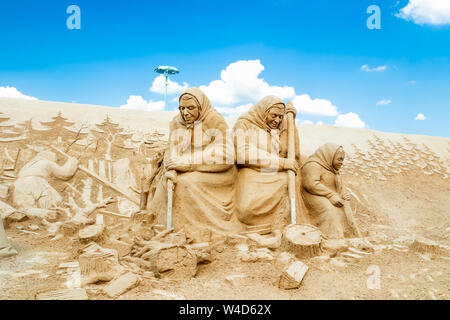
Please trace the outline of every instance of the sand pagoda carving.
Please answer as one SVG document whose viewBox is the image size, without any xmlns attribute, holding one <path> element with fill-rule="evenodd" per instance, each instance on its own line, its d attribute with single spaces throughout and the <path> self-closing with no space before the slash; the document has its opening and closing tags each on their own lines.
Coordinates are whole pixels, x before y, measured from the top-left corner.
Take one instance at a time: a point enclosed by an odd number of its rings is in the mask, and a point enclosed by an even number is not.
<svg viewBox="0 0 450 320">
<path fill-rule="evenodd" d="M 33 143 L 37 138 L 38 140 L 41 136 L 42 131 L 41 133 L 39 130 L 35 130 L 33 126 L 33 121 L 31 117 L 30 119 L 22 122 L 16 123 L 14 128 L 12 130 L 17 134 L 22 137 L 27 143 Z"/>
<path fill-rule="evenodd" d="M 113 146 L 117 146 L 122 145 L 124 141 L 132 137 L 133 134 L 124 133 L 124 129 L 119 127 L 120 125 L 111 121 L 108 115 L 105 120 L 100 124 L 96 124 L 99 131 L 95 130 L 91 130 L 91 133 L 94 135 L 98 142 L 98 146 L 97 150 L 102 154 L 104 153 L 106 160 L 112 160 L 112 154 Z"/>
<path fill-rule="evenodd" d="M 71 127 L 76 123 L 68 121 L 68 119 L 62 116 L 61 112 L 58 112 L 58 116 L 52 117 L 53 121 L 41 121 L 40 124 L 50 129 L 45 130 L 41 134 L 48 140 L 57 141 L 57 143 L 71 143 L 76 139 L 80 139 L 87 136 L 87 133 L 75 132 L 69 129 Z"/>
<path fill-rule="evenodd" d="M 0 143 L 3 142 L 7 142 L 16 140 L 16 138 L 20 135 L 14 131 L 14 125 L 12 125 L 6 124 L 10 121 L 10 117 L 1 112 L 0 113 Z"/>
</svg>

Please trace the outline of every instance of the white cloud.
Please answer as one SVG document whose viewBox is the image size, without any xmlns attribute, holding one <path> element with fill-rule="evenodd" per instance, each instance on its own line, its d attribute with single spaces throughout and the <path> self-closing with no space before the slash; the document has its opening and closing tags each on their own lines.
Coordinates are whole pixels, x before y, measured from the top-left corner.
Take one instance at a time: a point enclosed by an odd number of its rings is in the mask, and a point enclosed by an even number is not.
<svg viewBox="0 0 450 320">
<path fill-rule="evenodd" d="M 378 72 L 385 71 L 387 68 L 387 66 L 385 65 L 372 68 L 371 68 L 366 64 L 361 66 L 361 70 L 367 72 Z"/>
<path fill-rule="evenodd" d="M 409 0 L 409 3 L 396 14 L 397 17 L 410 21 L 411 20 L 415 23 L 421 25 L 427 24 L 434 25 L 443 25 L 450 24 L 450 0 Z"/>
<path fill-rule="evenodd" d="M 329 100 L 321 99 L 311 99 L 309 95 L 303 94 L 295 97 L 292 102 L 299 113 L 315 115 L 324 116 L 337 116 L 338 114 L 337 107 L 332 104 Z"/>
<path fill-rule="evenodd" d="M 154 80 L 152 85 L 149 90 L 156 93 L 163 94 L 165 93 L 165 76 L 161 75 L 158 75 Z M 188 88 L 188 84 L 184 82 L 183 81 L 183 85 L 181 85 L 176 82 L 172 81 L 168 77 L 168 82 L 167 91 L 168 95 L 174 94 L 182 92 Z"/>
<path fill-rule="evenodd" d="M 224 114 L 232 116 L 238 116 L 249 110 L 253 105 L 254 104 L 244 104 L 246 105 L 241 105 L 237 107 L 233 108 L 227 107 L 216 107 L 217 111 Z"/>
<path fill-rule="evenodd" d="M 199 86 L 210 99 L 212 103 L 222 106 L 230 106 L 240 102 L 253 101 L 257 101 L 267 95 L 275 95 L 283 99 L 293 98 L 295 94 L 294 88 L 289 86 L 271 86 L 261 78 L 258 77 L 264 69 L 264 67 L 259 60 L 242 60 L 229 64 L 221 73 L 221 79 L 210 82 L 208 86 Z"/>
<path fill-rule="evenodd" d="M 362 121 L 356 113 L 350 112 L 351 113 L 343 114 L 339 115 L 336 120 L 334 125 L 337 126 L 343 127 L 362 128 L 366 127 L 366 125 L 364 121 Z"/>
<path fill-rule="evenodd" d="M 410 80 L 408 83 L 412 85 L 416 84 L 416 81 L 414 80 Z"/>
<path fill-rule="evenodd" d="M 420 113 L 413 119 L 416 120 L 426 120 L 426 116 L 424 114 Z"/>
<path fill-rule="evenodd" d="M 23 94 L 14 87 L 11 87 L 8 86 L 4 87 L 0 87 L 0 98 L 11 98 L 20 99 L 33 100 L 37 100 L 37 98 L 29 96 Z"/>
<path fill-rule="evenodd" d="M 155 102 L 151 100 L 148 102 L 141 96 L 130 95 L 125 105 L 120 106 L 121 109 L 132 109 L 150 111 L 160 111 L 164 109 L 164 105 L 165 105 L 164 101 L 157 101 Z"/>
<path fill-rule="evenodd" d="M 315 123 L 313 121 L 309 120 L 304 120 L 298 123 L 301 123 L 299 124 L 315 125 L 321 126 L 324 125 L 323 121 L 320 120 Z"/>
<path fill-rule="evenodd" d="M 392 101 L 388 99 L 383 99 L 385 100 L 381 100 L 376 103 L 376 105 L 387 105 L 392 103 Z"/>
</svg>

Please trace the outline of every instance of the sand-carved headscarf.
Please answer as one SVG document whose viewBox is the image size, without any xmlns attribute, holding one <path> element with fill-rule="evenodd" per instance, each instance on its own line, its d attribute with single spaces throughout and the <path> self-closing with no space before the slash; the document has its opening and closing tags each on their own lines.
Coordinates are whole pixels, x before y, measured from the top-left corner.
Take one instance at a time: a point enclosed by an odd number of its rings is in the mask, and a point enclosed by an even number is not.
<svg viewBox="0 0 450 320">
<path fill-rule="evenodd" d="M 309 163 L 315 162 L 327 170 L 333 172 L 335 175 L 335 179 L 336 189 L 338 192 L 342 192 L 343 185 L 341 176 L 338 169 L 337 171 L 333 166 L 333 161 L 334 157 L 337 152 L 342 146 L 332 143 L 326 143 L 317 149 L 315 153 L 309 157 L 305 163 L 302 168 Z"/>
<path fill-rule="evenodd" d="M 186 90 L 179 96 L 179 102 L 183 96 L 188 95 L 192 97 L 196 100 L 199 107 L 199 115 L 195 122 L 203 121 L 203 122 L 213 110 L 209 98 L 205 95 L 203 91 L 198 88 L 193 87 Z M 186 127 L 187 129 L 191 129 L 194 125 L 194 123 L 188 124 L 183 118 L 180 113 L 175 119 L 178 125 Z"/>
<path fill-rule="evenodd" d="M 267 119 L 268 113 L 271 108 L 276 105 L 281 106 L 285 109 L 286 108 L 285 104 L 282 99 L 275 96 L 267 96 L 262 99 L 247 112 L 240 116 L 238 120 L 244 119 L 256 126 L 269 132 L 272 130 L 266 121 Z M 281 133 L 286 127 L 284 123 L 284 118 L 278 129 Z"/>
<path fill-rule="evenodd" d="M 176 137 L 173 142 L 171 137 L 169 139 L 173 147 L 177 146 L 177 148 L 181 153 L 193 147 L 194 139 L 194 132 L 200 128 L 204 133 L 211 129 L 216 129 L 222 132 L 223 137 L 225 137 L 228 127 L 223 117 L 213 108 L 209 99 L 201 89 L 192 87 L 186 90 L 181 94 L 179 100 L 184 96 L 188 95 L 197 101 L 199 109 L 199 115 L 194 123 L 188 123 L 185 121 L 180 113 L 171 121 L 170 128 L 171 133 L 176 130 L 182 129 L 184 137 Z M 209 136 L 202 135 L 202 147 L 205 147 L 213 141 Z"/>
<path fill-rule="evenodd" d="M 308 163 L 313 162 L 317 163 L 327 170 L 337 174 L 340 172 L 333 167 L 333 160 L 336 153 L 342 146 L 332 143 L 326 143 L 316 150 L 316 152 L 308 158 L 304 165 L 304 166 Z"/>
</svg>

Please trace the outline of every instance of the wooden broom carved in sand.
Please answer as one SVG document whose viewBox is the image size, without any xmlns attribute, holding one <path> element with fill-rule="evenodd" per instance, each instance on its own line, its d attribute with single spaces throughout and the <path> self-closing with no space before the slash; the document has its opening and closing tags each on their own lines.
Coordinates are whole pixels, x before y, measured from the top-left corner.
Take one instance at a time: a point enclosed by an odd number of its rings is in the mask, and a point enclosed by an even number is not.
<svg viewBox="0 0 450 320">
<path fill-rule="evenodd" d="M 290 210 L 291 224 L 296 224 L 296 202 L 295 197 L 296 193 L 295 188 L 295 174 L 292 170 L 288 170 L 288 194 L 290 202 Z M 288 159 L 295 159 L 295 135 L 294 120 L 294 116 L 293 112 L 288 112 L 286 116 L 287 116 L 288 130 Z M 289 102 L 287 105 L 293 107 L 292 102 Z"/>
</svg>

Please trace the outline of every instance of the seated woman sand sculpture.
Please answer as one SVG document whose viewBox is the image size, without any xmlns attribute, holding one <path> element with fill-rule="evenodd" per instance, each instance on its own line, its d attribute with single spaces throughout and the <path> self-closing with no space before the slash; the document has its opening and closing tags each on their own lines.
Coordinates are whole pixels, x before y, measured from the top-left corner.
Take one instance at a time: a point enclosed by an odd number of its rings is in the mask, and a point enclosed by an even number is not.
<svg viewBox="0 0 450 320">
<path fill-rule="evenodd" d="M 235 146 L 239 171 L 236 186 L 236 207 L 239 220 L 248 225 L 253 225 L 271 224 L 273 230 L 281 228 L 289 223 L 290 203 L 288 197 L 288 177 L 287 170 L 291 170 L 298 174 L 300 156 L 298 132 L 295 126 L 295 153 L 296 159 L 287 159 L 288 148 L 287 121 L 285 116 L 288 112 L 292 112 L 295 118 L 296 111 L 293 106 L 286 107 L 282 100 L 274 96 L 267 96 L 261 100 L 246 113 L 239 117 L 234 127 Z M 297 222 L 305 223 L 304 211 L 298 186 L 297 191 L 296 202 Z M 296 184 L 300 186 L 300 175 L 296 175 Z"/>
<path fill-rule="evenodd" d="M 156 176 L 153 182 L 155 192 L 149 199 L 148 212 L 155 214 L 159 223 L 164 223 L 167 212 L 167 176 L 172 177 L 175 183 L 175 188 L 173 196 L 173 223 L 175 230 L 184 228 L 188 237 L 198 241 L 208 240 L 208 233 L 218 234 L 237 233 L 241 231 L 243 227 L 237 219 L 234 210 L 234 183 L 237 172 L 234 162 L 234 149 L 232 139 L 226 139 L 228 127 L 224 119 L 212 106 L 206 95 L 199 88 L 191 88 L 183 92 L 179 99 L 179 114 L 170 122 L 169 148 L 166 152 L 163 163 L 164 167 Z"/>
<path fill-rule="evenodd" d="M 346 219 L 345 211 L 350 197 L 349 193 L 344 193 L 342 179 L 339 173 L 345 157 L 345 153 L 342 146 L 331 143 L 327 143 L 316 150 L 316 152 L 308 158 L 302 168 L 302 195 L 313 224 L 317 226 L 325 236 L 331 239 L 342 239 L 349 228 Z"/>
</svg>

